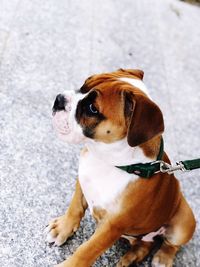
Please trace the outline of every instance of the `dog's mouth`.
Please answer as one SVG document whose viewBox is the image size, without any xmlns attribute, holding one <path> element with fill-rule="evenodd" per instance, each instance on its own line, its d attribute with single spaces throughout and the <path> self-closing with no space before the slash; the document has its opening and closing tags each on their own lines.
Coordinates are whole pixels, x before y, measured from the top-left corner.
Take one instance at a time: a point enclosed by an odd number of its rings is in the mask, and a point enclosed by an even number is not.
<svg viewBox="0 0 200 267">
<path fill-rule="evenodd" d="M 60 135 L 68 135 L 71 131 L 69 123 L 69 118 L 71 110 L 71 99 L 68 95 L 67 97 L 61 94 L 59 94 L 56 98 L 54 105 L 52 109 L 53 113 L 52 112 L 53 118 L 53 125 L 56 132 Z"/>
<path fill-rule="evenodd" d="M 54 128 L 58 134 L 63 135 L 67 135 L 71 132 L 69 124 L 69 112 L 66 111 L 66 110 L 62 110 L 64 111 L 53 112 L 53 124 Z"/>
<path fill-rule="evenodd" d="M 76 95 L 74 91 L 71 91 L 66 93 L 57 95 L 56 99 L 53 106 L 53 116 L 52 120 L 53 126 L 58 137 L 63 141 L 67 143 L 72 143 L 76 144 L 81 142 L 86 138 L 83 134 L 82 129 L 75 119 L 75 115 L 77 104 L 81 96 L 77 95 Z"/>
</svg>

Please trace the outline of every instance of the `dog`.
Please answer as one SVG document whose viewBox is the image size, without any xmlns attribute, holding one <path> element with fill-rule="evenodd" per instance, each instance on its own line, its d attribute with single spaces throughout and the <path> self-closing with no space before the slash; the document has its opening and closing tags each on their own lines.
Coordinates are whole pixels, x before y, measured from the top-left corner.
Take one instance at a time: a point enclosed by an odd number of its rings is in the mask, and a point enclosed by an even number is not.
<svg viewBox="0 0 200 267">
<path fill-rule="evenodd" d="M 62 267 L 91 267 L 98 257 L 121 237 L 129 240 L 131 248 L 118 262 L 117 267 L 123 267 L 140 262 L 151 252 L 155 245 L 157 235 L 162 236 L 163 243 L 154 255 L 152 261 L 152 267 L 171 267 L 175 256 L 180 247 L 191 239 L 195 230 L 196 222 L 192 211 L 181 192 L 178 180 L 172 174 L 156 172 L 150 177 L 145 179 L 137 170 L 131 173 L 119 167 L 144 163 L 155 162 L 158 158 L 170 164 L 168 156 L 162 149 L 164 125 L 162 112 L 158 106 L 153 102 L 143 81 L 143 71 L 131 69 L 120 69 L 114 72 L 94 75 L 87 79 L 79 91 L 67 91 L 57 96 L 53 108 L 53 123 L 59 138 L 68 143 L 82 143 L 86 144 L 81 152 L 77 184 L 71 203 L 65 214 L 50 222 L 47 229 L 47 241 L 60 246 L 77 230 L 88 206 L 91 213 L 97 223 L 97 229 L 89 240 L 81 245 L 72 256 L 57 266 Z"/>
</svg>

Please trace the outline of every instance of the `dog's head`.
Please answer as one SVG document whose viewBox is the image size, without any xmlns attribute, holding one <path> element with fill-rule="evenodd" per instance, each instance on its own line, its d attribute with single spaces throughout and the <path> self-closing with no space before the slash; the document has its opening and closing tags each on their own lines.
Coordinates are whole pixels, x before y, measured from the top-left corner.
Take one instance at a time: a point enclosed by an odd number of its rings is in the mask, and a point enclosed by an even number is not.
<svg viewBox="0 0 200 267">
<path fill-rule="evenodd" d="M 71 142 L 80 142 L 87 138 L 106 143 L 111 143 L 127 137 L 128 144 L 131 146 L 137 146 L 162 133 L 164 128 L 163 116 L 158 106 L 149 98 L 145 87 L 142 81 L 143 77 L 143 72 L 139 70 L 125 70 L 121 69 L 115 72 L 95 75 L 88 78 L 78 92 L 67 92 L 61 95 L 58 95 L 53 106 L 54 122 L 55 127 L 59 135 L 64 141 Z"/>
</svg>

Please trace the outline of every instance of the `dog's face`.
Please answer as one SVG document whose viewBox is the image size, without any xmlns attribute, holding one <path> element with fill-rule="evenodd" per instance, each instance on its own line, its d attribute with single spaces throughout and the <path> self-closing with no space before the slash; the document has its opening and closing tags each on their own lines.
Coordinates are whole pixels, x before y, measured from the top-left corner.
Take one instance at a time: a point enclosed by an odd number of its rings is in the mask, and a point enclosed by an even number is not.
<svg viewBox="0 0 200 267">
<path fill-rule="evenodd" d="M 96 75 L 89 77 L 81 88 L 77 93 L 72 92 L 57 96 L 53 109 L 54 113 L 54 125 L 62 140 L 70 142 L 80 142 L 87 138 L 106 143 L 111 143 L 127 137 L 128 144 L 131 146 L 137 146 L 149 140 L 155 136 L 163 132 L 164 128 L 163 117 L 161 112 L 157 105 L 149 98 L 144 90 L 140 89 L 142 84 L 143 72 L 138 70 L 123 70 L 121 69 L 116 72 Z M 134 81 L 131 85 L 130 81 Z"/>
</svg>

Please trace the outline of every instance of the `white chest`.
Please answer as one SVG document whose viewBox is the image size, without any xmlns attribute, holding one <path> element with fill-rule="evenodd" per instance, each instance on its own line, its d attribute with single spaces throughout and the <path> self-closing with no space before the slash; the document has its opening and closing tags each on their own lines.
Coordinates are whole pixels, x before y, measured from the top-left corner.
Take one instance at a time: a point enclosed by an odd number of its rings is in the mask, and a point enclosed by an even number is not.
<svg viewBox="0 0 200 267">
<path fill-rule="evenodd" d="M 119 169 L 114 166 L 110 165 L 105 161 L 100 160 L 94 156 L 91 152 L 86 152 L 80 159 L 79 172 L 79 181 L 83 192 L 89 206 L 91 213 L 94 207 L 97 207 L 105 209 L 108 211 L 113 211 L 118 208 L 119 202 L 119 197 L 128 184 L 128 183 L 137 179 L 137 176 L 133 175 L 134 174 L 129 174 Z"/>
</svg>

